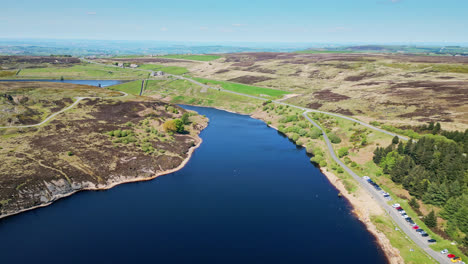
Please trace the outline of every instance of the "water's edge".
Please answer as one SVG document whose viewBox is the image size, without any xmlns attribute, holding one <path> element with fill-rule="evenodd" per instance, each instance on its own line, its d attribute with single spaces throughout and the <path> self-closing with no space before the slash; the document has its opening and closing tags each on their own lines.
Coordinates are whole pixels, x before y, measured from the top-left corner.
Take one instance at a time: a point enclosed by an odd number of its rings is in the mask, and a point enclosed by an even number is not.
<svg viewBox="0 0 468 264">
<path fill-rule="evenodd" d="M 149 181 L 161 176 L 173 173 L 180 170 L 188 163 L 192 156 L 195 150 L 202 144 L 203 141 L 199 134 L 194 138 L 198 143 L 194 146 L 190 147 L 187 153 L 187 157 L 175 168 L 157 173 L 149 177 L 139 177 L 131 179 L 127 179 L 119 181 L 114 182 L 103 187 L 88 187 L 73 191 L 68 193 L 55 195 L 52 200 L 46 203 L 31 207 L 22 209 L 11 213 L 0 215 L 0 219 L 6 218 L 15 215 L 25 212 L 44 207 L 46 207 L 63 198 L 65 198 L 77 193 L 85 191 L 99 191 L 108 190 L 116 186 L 127 183 L 141 182 L 145 181 Z M 201 133 L 206 127 L 205 125 L 200 132 Z"/>
<path fill-rule="evenodd" d="M 358 199 L 347 191 L 345 187 L 338 177 L 332 172 L 318 166 L 316 166 L 329 182 L 338 192 L 342 194 L 352 209 L 353 214 L 366 228 L 368 232 L 372 234 L 375 239 L 377 243 L 384 252 L 387 259 L 388 263 L 393 264 L 403 264 L 404 262 L 403 258 L 399 255 L 399 250 L 393 247 L 388 239 L 384 233 L 380 232 L 370 219 L 368 215 L 363 215 L 363 210 L 360 210 L 360 203 Z M 187 104 L 188 106 L 192 106 L 206 108 L 212 108 L 249 117 L 264 122 L 266 126 L 275 129 L 279 133 L 280 133 L 276 127 L 269 125 L 263 120 L 255 116 L 226 109 L 219 107 L 212 107 L 192 105 Z M 296 143 L 292 141 L 296 146 L 303 147 L 303 146 L 295 144 Z M 184 105 L 179 104 L 179 106 L 184 107 Z M 311 153 L 305 152 L 309 154 Z"/>
</svg>

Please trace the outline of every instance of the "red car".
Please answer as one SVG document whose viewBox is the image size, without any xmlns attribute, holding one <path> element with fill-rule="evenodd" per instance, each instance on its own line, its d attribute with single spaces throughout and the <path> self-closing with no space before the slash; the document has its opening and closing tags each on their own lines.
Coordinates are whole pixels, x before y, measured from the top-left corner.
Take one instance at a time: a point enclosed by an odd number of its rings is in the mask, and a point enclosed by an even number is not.
<svg viewBox="0 0 468 264">
<path fill-rule="evenodd" d="M 453 254 L 448 254 L 447 257 L 449 258 L 453 258 L 456 256 Z"/>
<path fill-rule="evenodd" d="M 403 208 L 401 207 L 398 207 L 394 209 L 398 210 L 401 210 Z"/>
<path fill-rule="evenodd" d="M 416 230 L 417 229 L 419 229 L 419 226 L 415 225 L 416 226 L 411 227 Z"/>
</svg>

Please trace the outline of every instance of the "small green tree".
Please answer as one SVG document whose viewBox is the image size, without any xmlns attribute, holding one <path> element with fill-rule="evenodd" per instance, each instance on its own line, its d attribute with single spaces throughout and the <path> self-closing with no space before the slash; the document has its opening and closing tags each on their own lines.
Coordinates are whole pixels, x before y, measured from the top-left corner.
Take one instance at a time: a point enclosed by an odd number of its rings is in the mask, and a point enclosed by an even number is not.
<svg viewBox="0 0 468 264">
<path fill-rule="evenodd" d="M 395 136 L 392 140 L 392 144 L 396 145 L 397 144 L 399 143 L 399 139 L 398 136 Z"/>
<path fill-rule="evenodd" d="M 331 143 L 336 144 L 337 144 L 341 143 L 341 139 L 335 134 L 333 133 L 329 133 L 328 136 L 331 142 Z"/>
<path fill-rule="evenodd" d="M 339 149 L 338 152 L 338 156 L 341 158 L 349 154 L 348 149 L 347 147 L 343 147 Z"/>
<path fill-rule="evenodd" d="M 435 228 L 437 225 L 437 219 L 433 210 L 430 213 L 424 217 L 424 223 L 430 228 Z"/>
<path fill-rule="evenodd" d="M 468 247 L 468 234 L 465 234 L 465 236 L 463 240 L 462 239 L 462 244 L 466 247 Z"/>
<path fill-rule="evenodd" d="M 174 120 L 170 119 L 172 120 L 167 120 L 163 125 L 164 130 L 168 132 L 175 132 L 177 129 L 176 125 Z"/>
<path fill-rule="evenodd" d="M 189 118 L 189 113 L 185 112 L 187 113 L 185 113 L 182 115 L 181 120 L 182 121 L 184 125 L 186 125 L 190 123 Z"/>
<path fill-rule="evenodd" d="M 421 208 L 420 207 L 420 206 L 415 197 L 413 197 L 409 202 L 409 204 L 412 208 L 417 209 Z"/>
<path fill-rule="evenodd" d="M 176 132 L 179 133 L 183 133 L 185 131 L 185 127 L 183 121 L 181 119 L 178 119 L 174 120 L 174 121 L 176 129 Z"/>
</svg>

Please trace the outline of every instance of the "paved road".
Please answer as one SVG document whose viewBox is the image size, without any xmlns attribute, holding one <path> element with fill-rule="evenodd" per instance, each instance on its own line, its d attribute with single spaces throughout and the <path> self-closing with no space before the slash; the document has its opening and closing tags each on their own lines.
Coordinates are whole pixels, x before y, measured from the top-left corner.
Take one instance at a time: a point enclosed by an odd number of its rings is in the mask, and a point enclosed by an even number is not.
<svg viewBox="0 0 468 264">
<path fill-rule="evenodd" d="M 385 209 L 393 220 L 400 228 L 403 231 L 421 248 L 428 254 L 435 259 L 440 263 L 451 263 L 447 257 L 429 248 L 429 243 L 426 241 L 430 238 L 425 238 L 416 233 L 411 227 L 401 216 L 395 209 L 390 206 L 382 195 L 375 188 L 362 178 L 355 173 L 339 159 L 336 155 L 331 142 L 330 141 L 322 127 L 312 120 L 307 114 L 313 111 L 307 111 L 303 113 L 304 117 L 316 127 L 320 129 L 329 151 L 333 159 L 355 179 L 363 188 L 369 192 L 374 199 L 379 203 L 381 207 Z"/>
<path fill-rule="evenodd" d="M 360 124 L 371 129 L 393 136 L 397 136 L 404 140 L 408 140 L 408 138 L 396 134 L 373 126 L 352 118 L 332 113 L 301 107 L 274 100 L 275 103 L 289 106 L 298 109 L 304 110 L 303 116 L 316 127 L 321 130 L 329 151 L 333 159 L 357 181 L 378 203 L 388 214 L 406 235 L 412 240 L 429 255 L 440 263 L 451 263 L 447 257 L 429 248 L 428 238 L 424 238 L 417 233 L 411 227 L 394 208 L 387 204 L 385 198 L 366 181 L 355 173 L 336 156 L 333 146 L 323 129 L 306 114 L 312 112 L 322 113 L 346 119 Z M 235 92 L 223 89 L 212 87 L 199 82 L 192 79 L 180 76 L 172 75 L 174 77 L 186 80 L 205 88 L 219 90 L 221 91 L 266 101 L 269 100 L 264 98 Z"/>
<path fill-rule="evenodd" d="M 46 123 L 56 116 L 76 106 L 80 101 L 84 99 L 107 98 L 116 98 L 114 97 L 75 97 L 76 101 L 74 103 L 67 107 L 57 112 L 52 114 L 44 120 L 41 122 L 36 124 L 28 125 L 10 126 L 6 126 L 0 127 L 0 129 L 15 128 L 27 128 L 40 126 Z M 120 97 L 124 97 L 128 95 L 127 93 L 119 91 L 122 94 L 124 94 Z"/>
<path fill-rule="evenodd" d="M 333 159 L 357 181 L 379 204 L 388 214 L 404 233 L 429 255 L 440 263 L 451 263 L 449 259 L 443 255 L 429 248 L 427 240 L 430 238 L 425 238 L 416 233 L 411 227 L 400 215 L 397 211 L 390 206 L 380 193 L 376 190 L 366 181 L 355 173 L 339 159 L 336 155 L 332 145 L 324 130 L 306 114 L 312 112 L 321 113 L 349 120 L 360 124 L 371 129 L 393 136 L 397 136 L 403 140 L 408 140 L 408 138 L 382 129 L 376 127 L 353 118 L 333 113 L 306 108 L 274 100 L 275 103 L 288 106 L 294 108 L 299 109 L 304 111 L 303 116 L 316 127 L 321 130 L 329 151 Z M 265 98 L 241 93 L 214 87 L 204 84 L 192 79 L 177 75 L 167 74 L 168 75 L 178 79 L 183 79 L 205 88 L 221 91 L 265 101 L 270 100 Z"/>
<path fill-rule="evenodd" d="M 350 117 L 337 114 L 328 112 L 311 109 L 290 104 L 277 100 L 272 101 L 276 103 L 305 111 L 312 112 L 321 113 L 341 118 L 354 122 L 358 123 L 366 127 L 392 136 L 396 136 L 403 140 L 408 140 L 408 138 L 385 130 L 371 125 L 356 119 Z M 265 101 L 270 100 L 263 97 L 254 96 L 236 92 L 219 88 L 209 86 L 192 79 L 181 76 L 175 75 L 170 75 L 169 75 L 179 79 L 183 79 L 191 82 L 198 85 L 206 88 L 213 89 L 221 91 L 248 97 Z"/>
<path fill-rule="evenodd" d="M 334 113 L 322 111 L 317 110 L 298 106 L 282 102 L 278 100 L 272 100 L 276 103 L 288 106 L 305 111 L 321 113 L 341 118 L 354 122 L 358 123 L 364 126 L 369 128 L 392 136 L 396 136 L 403 140 L 408 140 L 408 138 L 385 130 L 371 125 L 356 119 L 346 116 L 341 115 Z M 205 88 L 217 90 L 230 93 L 248 97 L 265 101 L 270 100 L 266 98 L 262 97 L 245 94 L 223 89 L 210 86 L 204 84 L 192 79 L 177 75 L 170 74 L 166 74 L 167 76 L 171 76 L 179 79 L 183 79 Z M 90 63 L 97 64 L 105 66 L 114 67 L 119 67 L 114 65 L 99 63 L 94 61 L 81 58 L 83 60 Z M 142 69 L 134 68 L 131 70 L 136 70 L 150 72 L 154 71 Z"/>
</svg>

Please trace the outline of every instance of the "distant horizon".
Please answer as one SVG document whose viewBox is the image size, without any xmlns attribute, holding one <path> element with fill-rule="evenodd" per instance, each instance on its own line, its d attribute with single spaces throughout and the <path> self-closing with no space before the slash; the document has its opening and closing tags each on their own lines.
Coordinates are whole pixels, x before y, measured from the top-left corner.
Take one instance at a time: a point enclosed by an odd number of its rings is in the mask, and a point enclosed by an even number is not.
<svg viewBox="0 0 468 264">
<path fill-rule="evenodd" d="M 279 45 L 284 44 L 289 45 L 293 44 L 300 45 L 335 45 L 339 46 L 358 45 L 390 45 L 388 46 L 397 45 L 406 45 L 411 46 L 415 45 L 428 46 L 432 45 L 439 46 L 457 45 L 462 46 L 468 46 L 468 42 L 428 42 L 424 41 L 418 42 L 406 42 L 402 41 L 388 42 L 368 41 L 330 42 L 322 42 L 278 41 L 208 41 L 210 40 L 203 41 L 181 40 L 162 40 L 140 39 L 116 39 L 110 40 L 106 39 L 78 38 L 29 38 L 7 37 L 0 37 L 0 43 L 9 41 L 16 42 L 41 41 L 45 42 L 52 41 L 65 42 L 69 41 L 92 42 L 103 42 L 116 43 L 120 42 L 139 43 L 148 43 L 183 44 L 192 45 L 196 44 L 213 45 L 218 45 L 235 44 L 239 45 L 244 44 L 275 44 Z"/>
<path fill-rule="evenodd" d="M 163 1 L 137 0 L 133 1 L 117 0 L 89 0 L 73 1 L 65 5 L 60 0 L 23 0 L 20 5 L 13 1 L 3 2 L 0 11 L 0 38 L 20 38 L 120 40 L 120 39 L 162 41 L 224 42 L 301 43 L 468 43 L 468 1 L 448 0 L 442 2 L 434 0 L 357 0 L 353 1 L 335 0 L 326 1 L 310 0 L 292 0 L 287 2 L 276 0 L 263 0 L 253 1 L 243 0 L 222 2 L 213 0 L 188 1 L 184 0 L 174 3 Z"/>
</svg>

